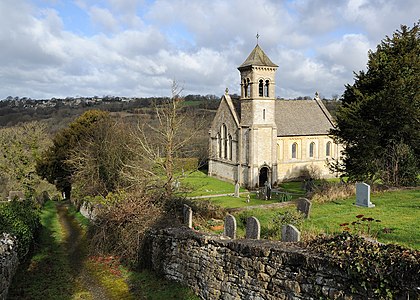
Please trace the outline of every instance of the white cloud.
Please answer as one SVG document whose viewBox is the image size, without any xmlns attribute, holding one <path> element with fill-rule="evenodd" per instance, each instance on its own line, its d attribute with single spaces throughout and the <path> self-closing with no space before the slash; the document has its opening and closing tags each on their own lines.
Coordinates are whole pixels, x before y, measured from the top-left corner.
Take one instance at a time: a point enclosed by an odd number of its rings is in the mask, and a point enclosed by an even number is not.
<svg viewBox="0 0 420 300">
<path fill-rule="evenodd" d="M 0 0 L 0 9 L 3 13 L 0 19 L 0 82 L 0 99 L 9 95 L 28 96 L 38 98 L 57 96 L 92 95 L 160 96 L 169 94 L 171 81 L 175 78 L 185 89 L 185 93 L 222 94 L 227 86 L 233 92 L 239 92 L 239 73 L 236 68 L 243 62 L 256 43 L 255 35 L 258 31 L 260 35 L 259 43 L 266 53 L 279 67 L 277 77 L 277 95 L 283 97 L 312 96 L 316 90 L 327 97 L 344 92 L 344 84 L 352 82 L 353 72 L 364 68 L 367 61 L 367 51 L 375 46 L 386 34 L 390 35 L 403 23 L 410 26 L 417 21 L 420 4 L 417 0 L 398 1 L 364 0 L 311 0 L 280 1 L 270 0 L 195 1 L 179 0 L 109 0 L 105 1 L 81 0 L 66 3 L 68 10 L 62 10 L 63 1 L 45 1 L 43 6 L 37 7 L 28 0 Z M 71 14 L 81 10 L 87 15 L 94 26 L 87 34 L 80 34 L 80 28 L 72 30 L 67 20 L 78 20 Z"/>
</svg>

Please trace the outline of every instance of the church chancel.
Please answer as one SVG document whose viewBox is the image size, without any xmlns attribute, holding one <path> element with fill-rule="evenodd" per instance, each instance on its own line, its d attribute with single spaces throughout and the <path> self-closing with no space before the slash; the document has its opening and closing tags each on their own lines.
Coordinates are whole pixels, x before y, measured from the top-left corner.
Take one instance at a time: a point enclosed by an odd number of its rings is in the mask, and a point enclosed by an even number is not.
<svg viewBox="0 0 420 300">
<path fill-rule="evenodd" d="M 209 175 L 225 180 L 238 183 L 242 186 L 251 188 L 264 186 L 266 182 L 272 185 L 285 181 L 300 177 L 306 173 L 313 173 L 320 177 L 331 177 L 327 164 L 327 159 L 338 159 L 341 147 L 335 144 L 328 134 L 333 125 L 331 116 L 316 93 L 314 100 L 282 100 L 276 99 L 275 90 L 275 76 L 278 66 L 271 61 L 258 44 L 238 68 L 241 79 L 241 97 L 230 96 L 226 90 L 211 126 L 209 149 Z"/>
</svg>

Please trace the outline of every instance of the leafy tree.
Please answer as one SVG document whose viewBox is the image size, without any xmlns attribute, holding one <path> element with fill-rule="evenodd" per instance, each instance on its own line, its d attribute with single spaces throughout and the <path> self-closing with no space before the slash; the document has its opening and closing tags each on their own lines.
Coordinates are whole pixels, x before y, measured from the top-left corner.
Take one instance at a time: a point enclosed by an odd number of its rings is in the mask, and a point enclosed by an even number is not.
<svg viewBox="0 0 420 300">
<path fill-rule="evenodd" d="M 67 162 L 73 171 L 72 181 L 74 189 L 82 199 L 85 196 L 95 196 L 100 195 L 105 198 L 109 193 L 116 191 L 127 186 L 123 170 L 127 162 L 131 158 L 128 146 L 130 142 L 130 135 L 126 134 L 128 130 L 126 124 L 112 118 L 108 117 L 96 122 L 95 129 L 81 139 L 76 147 L 71 150 L 69 158 Z"/>
<path fill-rule="evenodd" d="M 414 184 L 417 180 L 419 172 L 420 151 L 420 21 L 411 28 L 403 26 L 390 37 L 386 37 L 377 47 L 376 52 L 370 51 L 367 67 L 367 71 L 361 71 L 355 75 L 355 84 L 347 85 L 342 98 L 342 104 L 337 113 L 337 126 L 330 132 L 335 136 L 336 140 L 344 145 L 344 156 L 342 164 L 335 166 L 352 180 L 365 180 L 372 181 L 379 179 L 388 184 L 399 185 L 405 185 Z"/>
<path fill-rule="evenodd" d="M 24 191 L 27 197 L 32 196 L 36 196 L 37 193 L 41 193 L 43 189 L 48 189 L 47 185 L 36 173 L 36 161 L 44 150 L 49 146 L 50 140 L 46 131 L 46 126 L 38 122 L 31 122 L 16 126 L 0 129 L 0 169 L 1 191 L 3 197 L 7 195 L 10 190 L 20 190 Z"/>
<path fill-rule="evenodd" d="M 84 138 L 96 130 L 98 121 L 110 117 L 107 112 L 96 110 L 91 110 L 84 113 L 68 126 L 57 133 L 53 139 L 53 145 L 47 149 L 37 163 L 37 173 L 48 180 L 48 182 L 55 184 L 56 188 L 65 194 L 66 198 L 70 197 L 72 181 L 72 177 L 74 170 L 69 162 L 70 156 L 72 152 L 81 142 Z"/>
</svg>

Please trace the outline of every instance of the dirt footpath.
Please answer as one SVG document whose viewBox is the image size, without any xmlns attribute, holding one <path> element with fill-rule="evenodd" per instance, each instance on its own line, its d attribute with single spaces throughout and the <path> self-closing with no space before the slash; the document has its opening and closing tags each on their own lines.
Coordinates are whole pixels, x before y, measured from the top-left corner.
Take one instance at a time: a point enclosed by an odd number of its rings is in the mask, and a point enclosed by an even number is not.
<svg viewBox="0 0 420 300">
<path fill-rule="evenodd" d="M 69 204 L 63 203 L 57 204 L 57 209 L 60 223 L 65 233 L 65 241 L 64 246 L 66 250 L 71 268 L 73 277 L 78 284 L 82 287 L 82 289 L 89 293 L 91 297 L 86 297 L 86 299 L 102 300 L 111 299 L 107 295 L 106 291 L 96 279 L 93 275 L 92 277 L 86 269 L 84 263 L 87 258 L 87 248 L 85 236 L 80 226 L 74 218 L 68 214 L 68 208 Z"/>
</svg>

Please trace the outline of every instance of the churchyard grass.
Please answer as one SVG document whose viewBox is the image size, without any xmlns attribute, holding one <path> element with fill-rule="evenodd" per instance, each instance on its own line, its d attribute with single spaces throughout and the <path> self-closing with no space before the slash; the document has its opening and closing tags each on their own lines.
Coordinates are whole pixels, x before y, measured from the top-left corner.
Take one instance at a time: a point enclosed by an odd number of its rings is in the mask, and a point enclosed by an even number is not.
<svg viewBox="0 0 420 300">
<path fill-rule="evenodd" d="M 235 185 L 212 177 L 207 176 L 206 174 L 200 171 L 196 171 L 189 174 L 184 178 L 180 179 L 181 185 L 180 191 L 185 193 L 189 197 L 209 195 L 226 194 L 230 193 L 233 194 L 235 190 Z M 245 189 L 241 188 L 239 192 L 245 192 Z"/>
<path fill-rule="evenodd" d="M 384 243 L 396 243 L 408 247 L 420 250 L 420 189 L 415 190 L 405 190 L 376 193 L 371 195 L 371 200 L 375 207 L 371 208 L 361 207 L 355 206 L 355 197 L 347 198 L 325 203 L 313 203 L 310 218 L 304 221 L 301 229 L 303 238 L 323 233 L 328 234 L 342 232 L 344 227 L 339 225 L 345 223 L 349 223 L 350 232 L 366 234 L 368 221 L 362 222 L 366 224 L 358 229 L 354 229 L 351 223 L 358 220 L 356 215 L 364 215 L 364 217 L 375 219 L 371 223 L 370 236 Z M 264 237 L 264 232 L 268 231 L 272 224 L 272 220 L 277 212 L 289 209 L 295 209 L 295 206 L 285 208 L 265 210 L 263 209 L 255 209 L 248 211 L 235 213 L 237 220 L 242 213 L 248 216 L 255 216 L 260 220 L 261 226 L 261 236 Z M 244 236 L 244 229 L 238 221 L 238 237 Z M 380 219 L 380 223 L 375 221 Z"/>
</svg>

